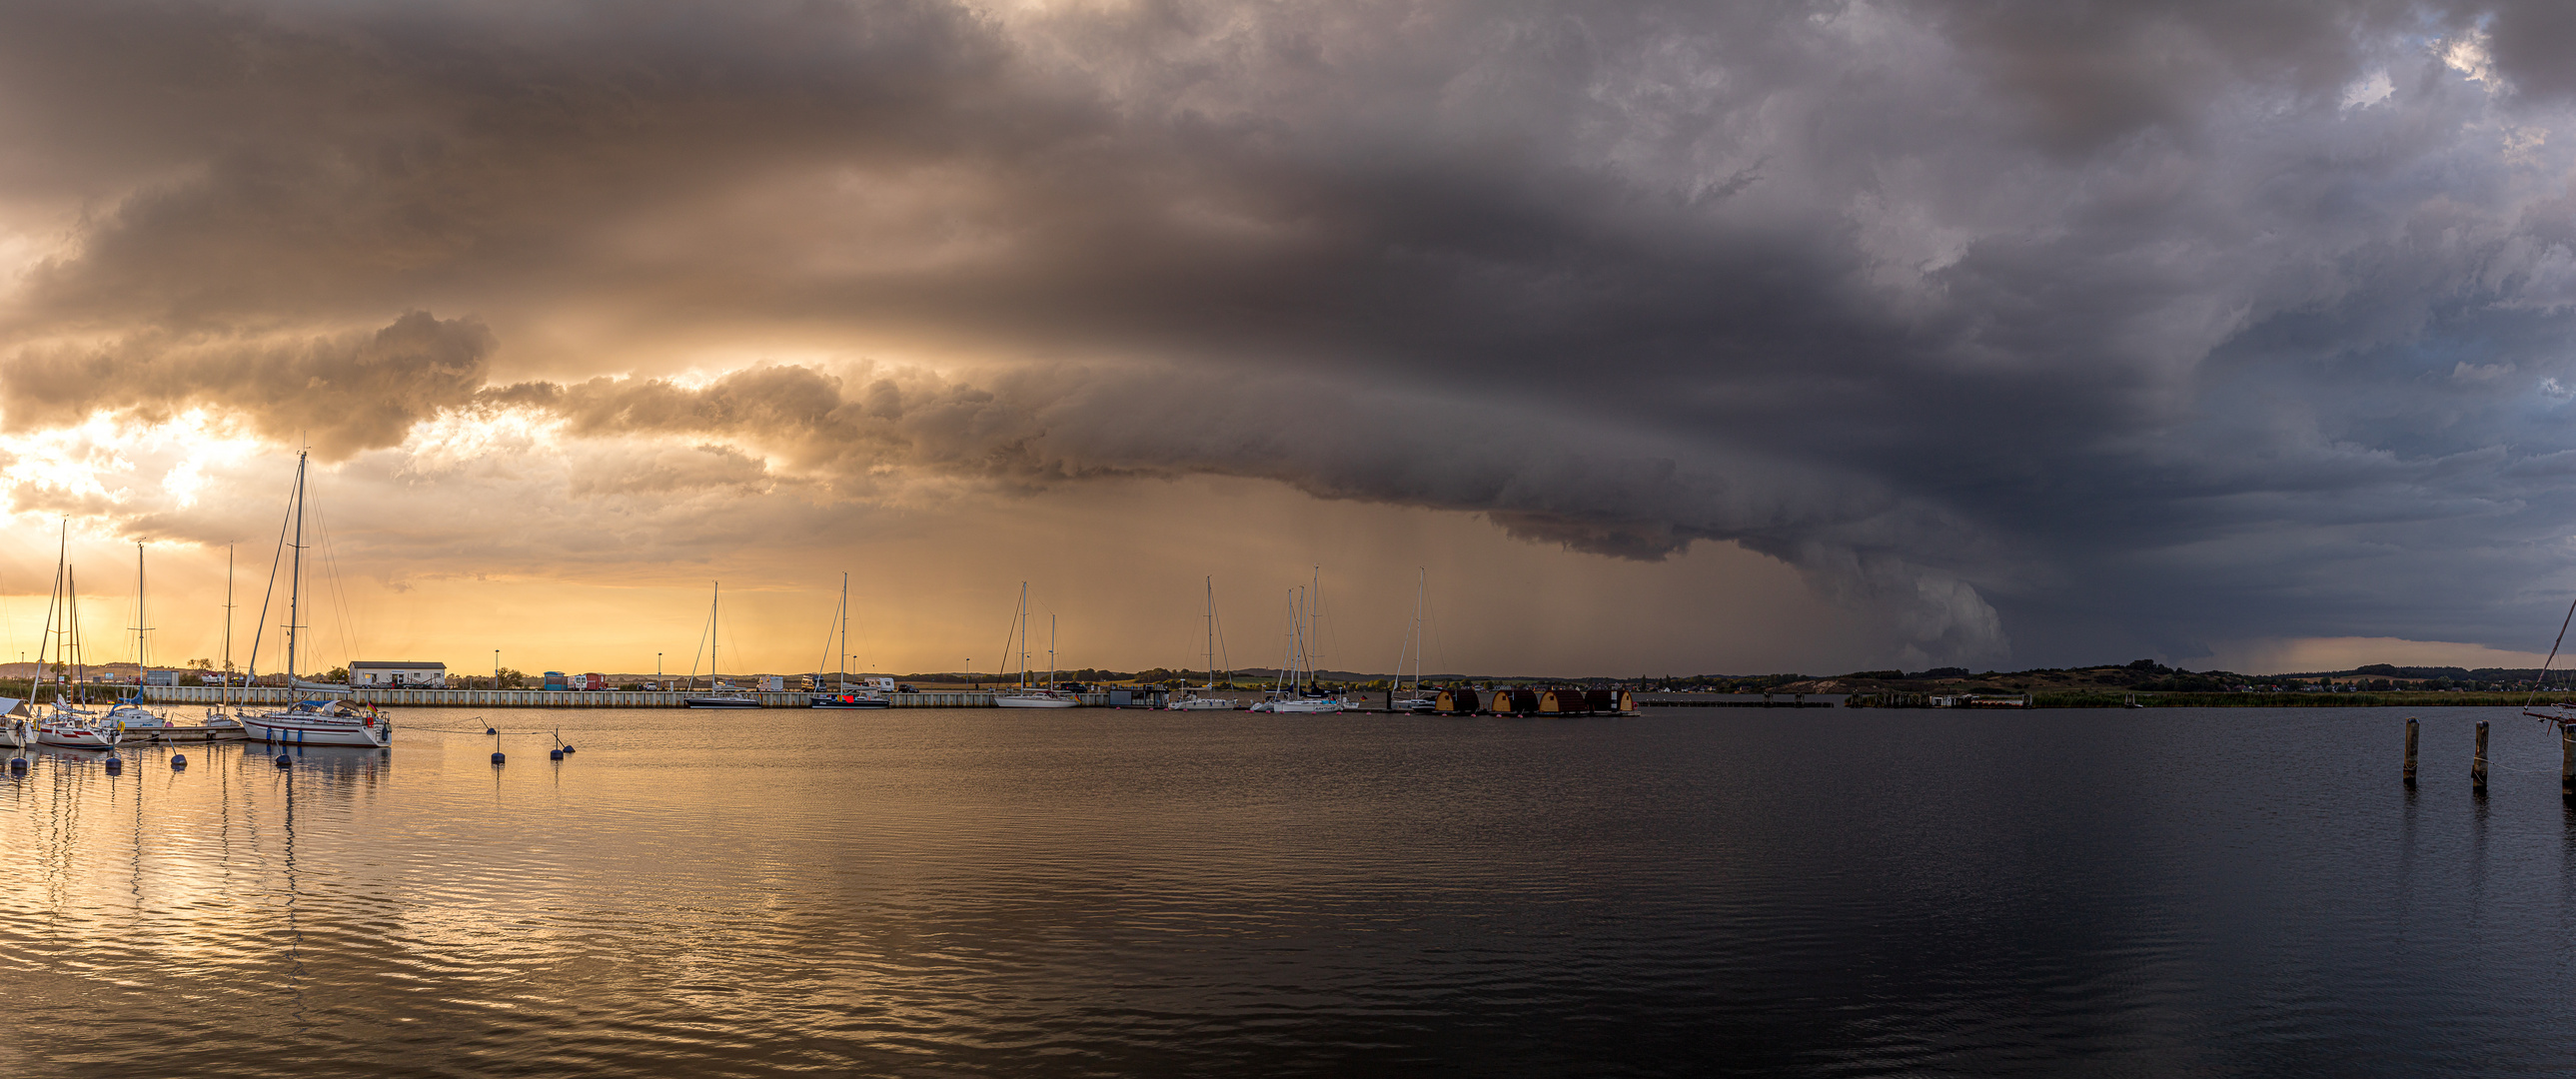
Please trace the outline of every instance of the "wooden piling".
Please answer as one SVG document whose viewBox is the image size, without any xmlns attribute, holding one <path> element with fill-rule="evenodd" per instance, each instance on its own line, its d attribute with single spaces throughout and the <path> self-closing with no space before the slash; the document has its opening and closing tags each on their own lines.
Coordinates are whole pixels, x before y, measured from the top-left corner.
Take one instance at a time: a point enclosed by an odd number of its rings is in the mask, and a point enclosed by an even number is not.
<svg viewBox="0 0 2576 1079">
<path fill-rule="evenodd" d="M 2411 789 L 2417 785 L 2418 752 L 2420 732 L 2420 721 L 2414 717 L 2408 717 L 2406 721 L 2404 751 L 2403 778 L 2404 786 Z"/>
<path fill-rule="evenodd" d="M 2562 799 L 2576 804 L 2576 725 L 2565 725 L 2560 726 L 2562 737 Z"/>
<path fill-rule="evenodd" d="M 2472 770 L 2473 794 L 2484 796 L 2487 790 L 2488 766 L 2489 721 L 2478 720 L 2476 730 L 2476 747 Z"/>
</svg>

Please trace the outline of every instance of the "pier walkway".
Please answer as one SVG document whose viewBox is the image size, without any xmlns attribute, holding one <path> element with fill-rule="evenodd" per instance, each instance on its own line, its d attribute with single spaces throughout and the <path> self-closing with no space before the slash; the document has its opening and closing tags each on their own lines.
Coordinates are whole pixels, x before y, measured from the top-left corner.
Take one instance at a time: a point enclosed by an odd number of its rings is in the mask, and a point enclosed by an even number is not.
<svg viewBox="0 0 2576 1079">
<path fill-rule="evenodd" d="M 349 700 L 382 706 L 480 708 L 680 708 L 693 692 L 675 691 L 492 690 L 458 689 L 364 688 L 349 693 Z M 148 686 L 142 688 L 147 700 L 157 704 L 216 704 L 225 700 L 254 705 L 280 705 L 325 694 L 272 687 Z M 887 694 L 891 708 L 993 708 L 993 691 L 947 691 Z M 1149 707 L 1156 703 L 1150 691 L 1117 691 L 1078 694 L 1084 705 L 1096 707 Z M 809 709 L 811 692 L 752 692 L 763 708 Z"/>
</svg>

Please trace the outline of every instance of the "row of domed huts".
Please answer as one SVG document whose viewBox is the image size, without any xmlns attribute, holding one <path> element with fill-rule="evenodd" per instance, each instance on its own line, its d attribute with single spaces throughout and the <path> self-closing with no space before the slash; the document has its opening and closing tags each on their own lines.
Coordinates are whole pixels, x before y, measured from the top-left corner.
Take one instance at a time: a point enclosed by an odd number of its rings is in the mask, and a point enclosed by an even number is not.
<svg viewBox="0 0 2576 1079">
<path fill-rule="evenodd" d="M 1464 688 L 1445 688 L 1437 693 L 1435 709 L 1440 715 L 1636 715 L 1637 707 L 1632 691 L 1565 687 L 1538 687 L 1534 688 L 1503 688 L 1486 691 Z"/>
</svg>

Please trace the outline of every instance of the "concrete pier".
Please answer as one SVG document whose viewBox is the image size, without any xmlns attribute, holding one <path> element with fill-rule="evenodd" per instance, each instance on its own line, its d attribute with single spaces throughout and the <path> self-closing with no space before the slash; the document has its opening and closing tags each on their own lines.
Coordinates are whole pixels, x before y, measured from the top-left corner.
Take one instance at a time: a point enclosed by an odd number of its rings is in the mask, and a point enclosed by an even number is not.
<svg viewBox="0 0 2576 1079">
<path fill-rule="evenodd" d="M 694 693 L 679 691 L 470 690 L 456 689 L 364 688 L 347 694 L 355 702 L 393 707 L 510 708 L 685 708 L 683 698 Z M 271 687 L 146 686 L 142 692 L 154 704 L 214 705 L 226 699 L 252 706 L 273 706 L 333 695 Z M 888 694 L 891 708 L 993 708 L 992 690 Z M 1122 690 L 1079 694 L 1083 705 L 1095 707 L 1152 707 L 1155 692 Z M 762 708 L 809 709 L 810 691 L 752 692 Z"/>
</svg>

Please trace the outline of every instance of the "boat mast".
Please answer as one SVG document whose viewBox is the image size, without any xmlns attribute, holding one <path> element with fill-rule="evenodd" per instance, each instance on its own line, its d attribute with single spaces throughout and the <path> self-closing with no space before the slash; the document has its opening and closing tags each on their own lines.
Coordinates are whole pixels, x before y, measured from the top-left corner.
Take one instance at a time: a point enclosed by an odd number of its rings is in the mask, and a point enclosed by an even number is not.
<svg viewBox="0 0 2576 1079">
<path fill-rule="evenodd" d="M 1043 688 L 1050 691 L 1055 689 L 1054 683 L 1057 671 L 1056 645 L 1057 641 L 1056 622 L 1056 615 L 1050 614 L 1050 671 L 1048 680 Z"/>
<path fill-rule="evenodd" d="M 848 690 L 846 663 L 847 658 L 848 604 L 848 573 L 844 571 L 841 594 L 840 645 L 839 689 L 845 694 Z"/>
<path fill-rule="evenodd" d="M 39 698 L 46 673 L 48 649 L 55 639 L 54 618 L 61 596 L 63 578 L 67 555 L 67 520 L 63 525 L 56 577 L 53 581 L 43 630 L 40 634 L 36 668 L 30 687 L 31 704 Z M 56 701 L 59 710 L 62 696 L 58 690 Z"/>
<path fill-rule="evenodd" d="M 1018 684 L 1021 688 L 1028 688 L 1027 674 L 1030 673 L 1028 661 L 1030 644 L 1027 632 L 1028 607 L 1027 596 L 1027 582 L 1024 581 L 1019 602 L 1019 637 L 1021 648 L 1019 655 L 1021 666 Z"/>
<path fill-rule="evenodd" d="M 1417 609 L 1414 617 L 1413 648 L 1415 665 L 1414 692 L 1418 698 L 1423 652 L 1423 613 L 1424 591 L 1427 581 L 1427 569 L 1418 566 L 1417 589 Z M 1402 672 L 1400 666 L 1397 676 L 1401 677 Z"/>
<path fill-rule="evenodd" d="M 307 457 L 307 451 L 300 451 L 294 489 L 294 541 L 292 547 L 294 553 L 290 571 L 290 598 L 289 621 L 286 627 L 285 673 L 291 690 L 296 677 L 297 632 L 300 614 L 301 553 L 304 548 L 303 510 Z"/>
<path fill-rule="evenodd" d="M 85 679 L 85 651 L 81 649 L 78 625 L 76 575 L 70 566 L 65 566 L 64 573 L 66 607 L 67 615 L 65 624 L 66 646 L 71 654 L 71 688 L 75 704 L 83 703 L 82 684 Z"/>
<path fill-rule="evenodd" d="M 1212 693 L 1214 687 L 1213 672 L 1213 616 L 1212 575 L 1206 578 L 1207 630 L 1207 652 L 1208 674 L 1207 690 Z"/>
<path fill-rule="evenodd" d="M 138 669 L 138 688 L 143 682 L 143 672 L 148 666 L 148 620 L 146 616 L 146 601 L 144 543 L 137 542 L 137 580 L 136 625 L 134 629 L 137 634 L 136 660 Z"/>
<path fill-rule="evenodd" d="M 709 670 L 710 680 L 709 693 L 714 692 L 718 685 L 717 669 L 717 656 L 720 601 L 720 580 L 712 583 L 710 622 L 708 633 L 709 647 Z"/>
<path fill-rule="evenodd" d="M 226 622 L 224 642 L 221 704 L 229 705 L 230 674 L 233 668 L 232 647 L 234 596 L 233 545 L 227 545 L 227 567 Z"/>
</svg>

